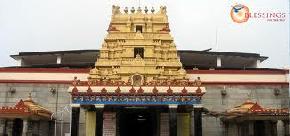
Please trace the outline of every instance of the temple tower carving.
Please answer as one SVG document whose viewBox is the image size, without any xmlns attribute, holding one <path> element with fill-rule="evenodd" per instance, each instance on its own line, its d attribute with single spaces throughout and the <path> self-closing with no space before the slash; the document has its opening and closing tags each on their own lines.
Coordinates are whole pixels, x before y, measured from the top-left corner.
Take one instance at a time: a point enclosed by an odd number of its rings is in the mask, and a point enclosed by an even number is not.
<svg viewBox="0 0 290 136">
<path fill-rule="evenodd" d="M 94 68 L 90 70 L 89 80 L 94 81 L 128 81 L 132 83 L 132 85 L 139 86 L 145 83 L 143 82 L 174 80 L 189 80 L 186 76 L 186 72 L 183 68 L 179 58 L 177 54 L 177 50 L 173 38 L 170 33 L 168 18 L 165 6 L 161 6 L 157 13 L 153 8 L 149 11 L 147 7 L 143 10 L 139 7 L 138 9 L 131 8 L 130 10 L 126 7 L 122 13 L 119 6 L 112 6 L 112 15 L 110 24 L 107 31 L 108 33 L 105 38 L 100 51 L 99 56 Z"/>
</svg>

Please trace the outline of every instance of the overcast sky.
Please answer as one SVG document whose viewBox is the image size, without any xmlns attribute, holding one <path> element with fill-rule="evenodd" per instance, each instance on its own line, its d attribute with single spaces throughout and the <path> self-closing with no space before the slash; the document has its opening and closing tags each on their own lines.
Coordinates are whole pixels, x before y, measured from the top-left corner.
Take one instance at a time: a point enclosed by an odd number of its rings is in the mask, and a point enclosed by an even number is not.
<svg viewBox="0 0 290 136">
<path fill-rule="evenodd" d="M 204 50 L 212 47 L 216 51 L 248 52 L 257 53 L 270 58 L 262 64 L 263 67 L 273 67 L 282 68 L 288 66 L 289 60 L 289 0 L 243 0 L 237 1 L 219 0 L 140 0 L 140 7 L 146 6 L 150 7 L 154 6 L 156 10 L 162 5 L 166 5 L 169 18 L 171 33 L 174 37 L 178 49 L 191 50 Z M 139 3 L 138 0 L 38 0 L 0 0 L 0 66 L 5 66 L 16 65 L 15 61 L 8 56 L 20 52 L 69 50 L 92 49 L 99 49 L 106 34 L 111 15 L 111 8 L 113 4 L 120 5 L 122 9 L 126 6 L 131 7 L 133 6 L 138 7 Z M 236 3 L 244 4 L 248 6 L 251 12 L 284 12 L 288 14 L 285 22 L 269 22 L 263 19 L 251 19 L 247 22 L 242 24 L 237 24 L 232 21 L 229 14 L 232 7 Z M 216 45 L 216 33 L 218 38 Z"/>
</svg>

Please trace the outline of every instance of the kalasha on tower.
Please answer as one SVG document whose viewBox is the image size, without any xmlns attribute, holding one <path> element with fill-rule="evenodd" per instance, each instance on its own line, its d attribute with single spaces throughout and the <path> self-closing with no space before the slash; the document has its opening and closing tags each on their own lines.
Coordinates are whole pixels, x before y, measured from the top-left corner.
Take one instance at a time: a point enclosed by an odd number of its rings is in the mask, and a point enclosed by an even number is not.
<svg viewBox="0 0 290 136">
<path fill-rule="evenodd" d="M 194 120 L 196 132 L 201 126 L 201 114 L 200 110 L 201 98 L 205 91 L 201 84 L 200 77 L 190 80 L 187 76 L 178 56 L 176 46 L 170 32 L 167 13 L 165 6 L 161 6 L 157 13 L 153 8 L 149 11 L 146 7 L 143 12 L 139 6 L 138 10 L 125 8 L 122 13 L 119 6 L 113 6 L 111 21 L 107 31 L 108 33 L 104 41 L 94 68 L 90 70 L 89 76 L 87 81 L 79 81 L 76 76 L 73 85 L 69 90 L 72 96 L 72 102 L 75 107 L 82 107 L 86 109 L 86 136 L 94 136 L 95 134 L 110 135 L 124 135 L 128 136 L 137 134 L 146 136 L 159 135 L 177 135 L 189 136 L 191 132 L 191 111 L 197 112 Z M 77 119 L 72 118 L 72 125 L 77 124 Z M 78 131 L 77 125 L 73 130 Z M 194 109 L 193 106 L 199 107 Z M 80 112 L 72 110 L 76 113 Z"/>
</svg>

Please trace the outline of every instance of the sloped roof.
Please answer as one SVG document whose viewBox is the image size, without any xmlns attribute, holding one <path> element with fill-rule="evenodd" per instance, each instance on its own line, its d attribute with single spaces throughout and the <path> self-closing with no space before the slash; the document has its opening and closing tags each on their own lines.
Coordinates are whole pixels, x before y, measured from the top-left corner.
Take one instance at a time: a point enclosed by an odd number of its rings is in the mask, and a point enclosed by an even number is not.
<svg viewBox="0 0 290 136">
<path fill-rule="evenodd" d="M 63 67 L 74 68 L 85 68 L 94 67 L 95 62 L 98 58 L 99 50 L 68 50 L 64 51 L 59 51 L 37 52 L 20 52 L 15 55 L 10 56 L 16 60 L 23 59 L 22 61 L 23 65 L 20 67 L 26 67 L 49 68 Z M 260 60 L 260 63 L 269 58 L 256 53 L 234 52 L 225 52 L 205 51 L 183 50 L 178 50 L 178 55 L 182 64 L 185 69 L 199 68 L 200 69 L 216 68 L 216 61 L 217 57 L 221 57 L 222 61 L 222 68 L 243 68 L 241 69 L 249 68 L 253 68 L 253 64 Z M 56 64 L 56 57 L 60 55 L 62 59 L 61 64 Z"/>
<path fill-rule="evenodd" d="M 238 52 L 222 52 L 210 51 L 206 51 L 188 50 L 178 50 L 178 53 L 182 55 L 183 57 L 183 53 L 185 56 L 185 53 L 195 53 L 199 54 L 214 55 L 219 55 L 232 56 L 249 57 L 253 57 L 258 58 L 262 61 L 266 60 L 269 57 L 264 56 L 260 56 L 260 54 L 256 53 Z M 15 59 L 16 58 L 22 56 L 42 55 L 46 55 L 63 54 L 77 54 L 86 53 L 90 52 L 99 53 L 99 50 L 96 50 L 93 49 L 89 50 L 72 50 L 56 51 L 38 52 L 19 52 L 19 54 L 11 55 L 9 56 Z"/>
<path fill-rule="evenodd" d="M 254 102 L 247 100 L 247 101 L 240 105 L 224 112 L 223 113 L 219 113 L 211 112 L 208 114 L 215 116 L 219 116 L 223 117 L 220 119 L 223 121 L 231 121 L 235 122 L 236 121 L 253 120 L 289 120 L 289 109 L 287 108 L 278 109 L 270 108 L 265 108 L 260 105 L 256 102 Z"/>
<path fill-rule="evenodd" d="M 41 106 L 37 103 L 33 101 L 31 97 L 27 98 L 29 99 L 23 100 L 22 99 L 18 102 L 17 102 L 15 106 L 4 106 L 0 107 L 0 118 L 26 118 L 39 119 L 43 119 L 48 120 L 51 118 L 52 112 L 51 112 L 47 109 Z"/>
<path fill-rule="evenodd" d="M 228 113 L 236 113 L 251 114 L 255 114 L 272 115 L 285 115 L 289 114 L 289 110 L 287 109 L 278 109 L 268 108 L 264 108 L 261 106 L 256 102 L 253 102 L 248 100 L 242 104 L 227 111 L 225 112 Z"/>
<path fill-rule="evenodd" d="M 240 105 L 233 108 L 225 111 L 223 112 L 212 111 L 208 111 L 206 110 L 205 114 L 210 115 L 208 116 L 221 117 L 222 122 L 223 121 L 234 121 L 255 120 L 289 120 L 289 108 L 280 108 L 282 109 L 274 108 L 265 108 L 260 105 L 256 102 L 255 102 L 248 100 L 246 101 Z"/>
</svg>

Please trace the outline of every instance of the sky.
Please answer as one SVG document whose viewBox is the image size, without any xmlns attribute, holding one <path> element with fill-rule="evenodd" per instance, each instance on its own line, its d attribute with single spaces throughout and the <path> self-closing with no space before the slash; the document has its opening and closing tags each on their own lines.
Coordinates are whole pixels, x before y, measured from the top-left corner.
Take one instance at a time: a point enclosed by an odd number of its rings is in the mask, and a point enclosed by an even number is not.
<svg viewBox="0 0 290 136">
<path fill-rule="evenodd" d="M 135 8 L 139 6 L 144 7 L 154 7 L 157 11 L 161 5 L 166 5 L 171 31 L 178 49 L 189 50 L 203 50 L 211 48 L 215 51 L 230 52 L 245 52 L 258 53 L 263 56 L 267 56 L 270 58 L 262 63 L 262 67 L 281 68 L 289 67 L 289 0 L 248 0 L 233 1 L 219 0 L 130 0 L 0 0 L 0 66 L 12 66 L 17 64 L 9 55 L 16 54 L 20 52 L 45 51 L 73 50 L 92 49 L 99 49 L 107 32 L 106 31 L 108 27 L 111 16 L 111 11 L 112 5 L 119 5 L 122 9 L 126 6 Z M 246 22 L 241 24 L 235 23 L 231 20 L 230 13 L 232 6 L 238 3 L 245 5 L 250 8 L 250 12 L 258 12 L 262 13 L 271 12 L 275 12 L 286 13 L 286 20 L 278 22 L 271 22 L 264 19 L 251 18 Z"/>
</svg>

